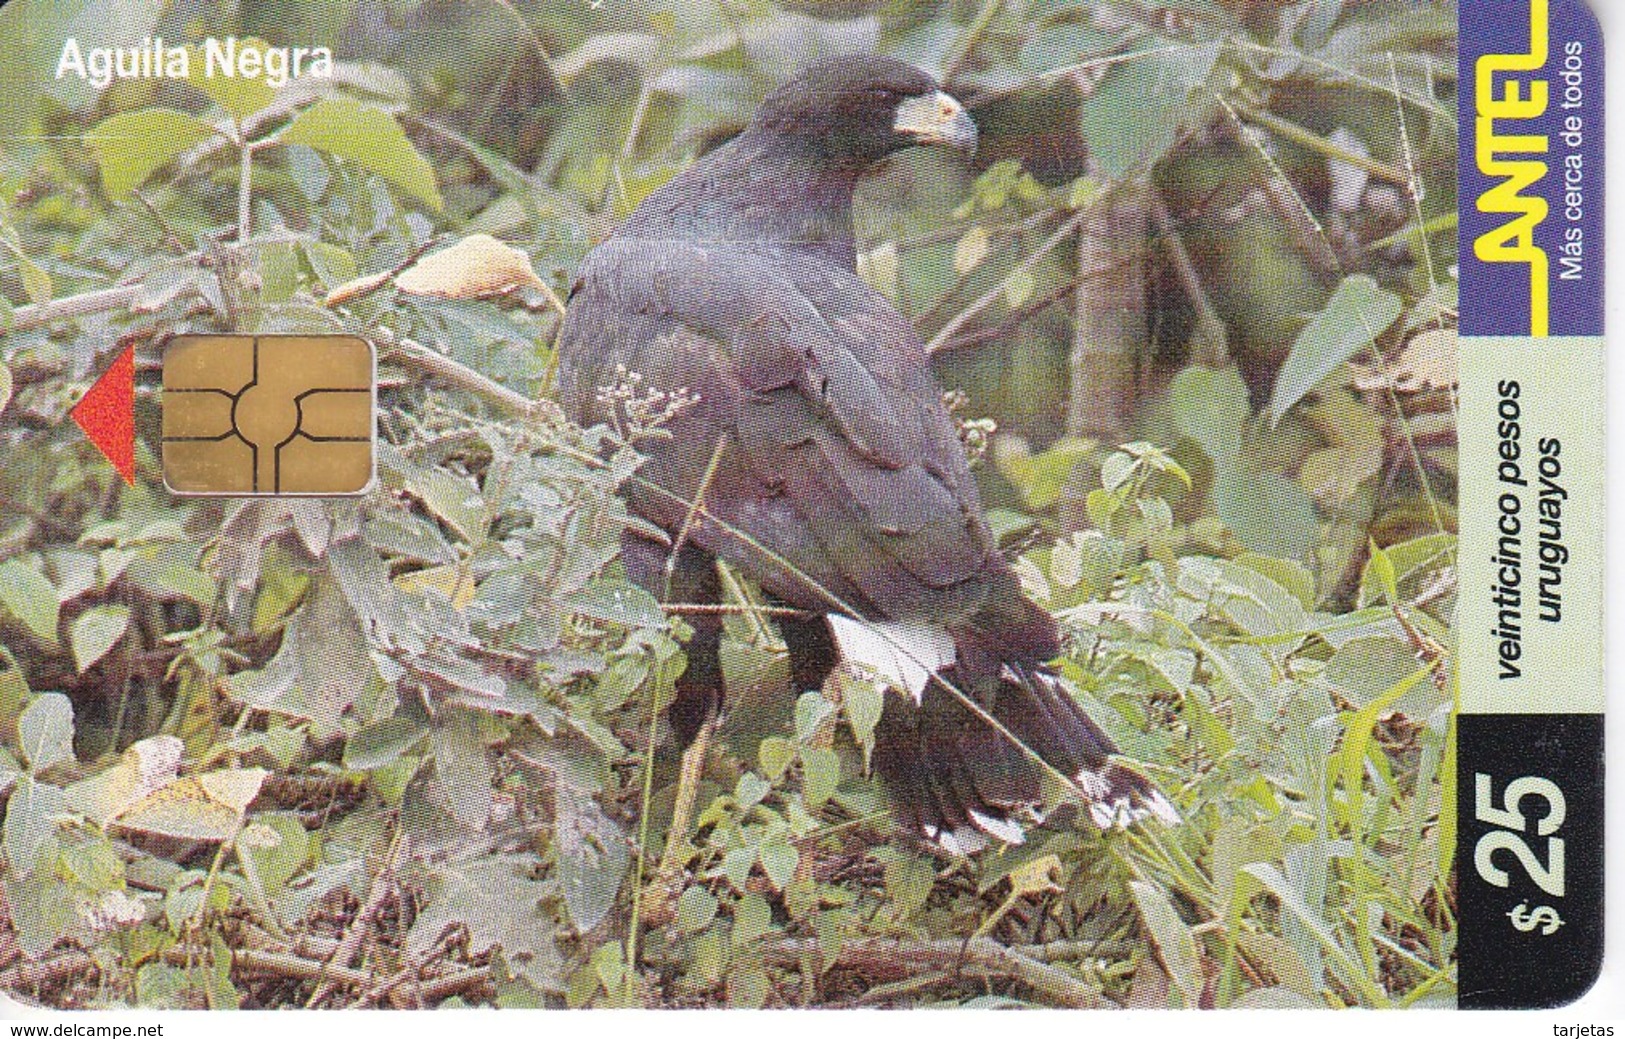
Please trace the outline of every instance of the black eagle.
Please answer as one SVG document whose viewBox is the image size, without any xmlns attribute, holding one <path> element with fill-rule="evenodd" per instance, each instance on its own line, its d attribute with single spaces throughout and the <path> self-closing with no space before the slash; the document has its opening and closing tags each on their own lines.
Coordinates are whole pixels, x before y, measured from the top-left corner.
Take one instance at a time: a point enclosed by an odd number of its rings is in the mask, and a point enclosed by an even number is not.
<svg viewBox="0 0 1625 1039">
<path fill-rule="evenodd" d="M 950 852 L 974 852 L 993 839 L 1018 844 L 1041 799 L 1042 762 L 1071 781 L 1101 827 L 1151 814 L 1174 822 L 1174 807 L 1143 776 L 1110 758 L 1117 750 L 1046 665 L 1061 649 L 1055 620 L 1027 598 L 989 531 L 962 445 L 915 328 L 857 275 L 851 200 L 858 179 L 894 151 L 921 143 L 973 150 L 977 129 L 960 104 L 914 66 L 875 56 L 848 56 L 814 64 L 765 99 L 744 131 L 648 197 L 585 261 L 572 288 L 560 344 L 561 402 L 575 422 L 611 421 L 618 403 L 603 389 L 636 372 L 642 386 L 692 397 L 657 442 L 628 494 L 632 510 L 669 534 L 666 543 L 630 534 L 623 544 L 629 576 L 667 602 L 719 602 L 718 556 L 742 570 L 777 600 L 811 614 L 781 622 L 797 688 L 816 688 L 839 659 L 874 667 L 889 685 L 871 759 L 902 821 Z M 685 746 L 713 720 L 721 702 L 720 619 L 698 615 L 670 721 Z"/>
</svg>

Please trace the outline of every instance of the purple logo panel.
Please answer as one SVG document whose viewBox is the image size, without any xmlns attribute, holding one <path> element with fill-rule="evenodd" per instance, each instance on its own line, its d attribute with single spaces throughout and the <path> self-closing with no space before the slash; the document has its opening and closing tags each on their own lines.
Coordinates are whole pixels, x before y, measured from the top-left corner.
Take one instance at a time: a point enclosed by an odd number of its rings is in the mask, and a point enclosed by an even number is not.
<svg viewBox="0 0 1625 1039">
<path fill-rule="evenodd" d="M 1603 315 L 1603 49 L 1597 22 L 1582 0 L 1464 0 L 1460 18 L 1460 245 L 1461 333 L 1468 335 L 1601 335 Z"/>
</svg>

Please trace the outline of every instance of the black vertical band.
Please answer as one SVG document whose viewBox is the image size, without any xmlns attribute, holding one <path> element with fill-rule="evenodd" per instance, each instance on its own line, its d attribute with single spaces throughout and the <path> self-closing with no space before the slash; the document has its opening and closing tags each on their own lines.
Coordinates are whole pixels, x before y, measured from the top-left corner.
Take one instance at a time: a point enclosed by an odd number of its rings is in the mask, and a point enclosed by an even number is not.
<svg viewBox="0 0 1625 1039">
<path fill-rule="evenodd" d="M 1462 715 L 1458 717 L 1458 922 L 1459 1006 L 1471 1009 L 1552 1007 L 1576 1000 L 1597 980 L 1603 945 L 1603 716 L 1589 715 Z M 1553 828 L 1549 792 L 1555 787 L 1563 802 L 1561 822 Z M 1561 841 L 1561 885 L 1554 869 L 1554 839 Z M 1509 805 L 1508 785 L 1528 778 L 1511 792 L 1521 795 Z M 1515 831 L 1511 824 L 1519 815 L 1523 824 Z"/>
</svg>

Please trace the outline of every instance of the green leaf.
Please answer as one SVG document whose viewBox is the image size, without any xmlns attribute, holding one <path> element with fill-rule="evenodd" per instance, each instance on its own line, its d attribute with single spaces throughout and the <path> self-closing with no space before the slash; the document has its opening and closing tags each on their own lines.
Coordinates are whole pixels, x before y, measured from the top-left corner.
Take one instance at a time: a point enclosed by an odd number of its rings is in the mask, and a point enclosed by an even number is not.
<svg viewBox="0 0 1625 1039">
<path fill-rule="evenodd" d="M 1181 715 L 1185 722 L 1196 735 L 1206 750 L 1216 759 L 1222 759 L 1234 749 L 1235 742 L 1229 731 L 1204 701 L 1204 697 L 1200 692 L 1184 697 L 1181 702 Z"/>
<path fill-rule="evenodd" d="M 274 900 L 281 894 L 288 883 L 308 862 L 315 842 L 294 813 L 258 814 L 255 824 L 265 826 L 275 833 L 278 839 L 276 843 L 266 847 L 245 847 L 239 843 L 239 852 L 252 858 L 255 872 L 267 896 Z M 284 923 L 293 924 L 295 920 L 285 918 Z"/>
<path fill-rule="evenodd" d="M 1085 56 L 1111 52 L 1119 43 L 1108 33 L 1093 29 L 1086 23 L 1069 21 L 1062 24 L 1053 24 L 1037 30 L 1023 44 L 1016 59 L 1018 67 L 1029 74 L 1048 74 L 1061 67 L 1075 63 Z M 1029 5 L 1026 14 L 1031 23 L 1039 23 L 1042 19 L 1038 11 Z"/>
<path fill-rule="evenodd" d="M 281 627 L 285 619 L 302 600 L 310 585 L 310 576 L 289 566 L 268 566 L 262 568 L 258 591 L 254 600 L 251 629 L 256 634 L 269 634 Z"/>
<path fill-rule="evenodd" d="M 1346 276 L 1326 305 L 1299 334 L 1277 374 L 1268 411 L 1272 424 L 1277 424 L 1289 409 L 1358 351 L 1374 342 L 1398 317 L 1403 308 L 1399 296 L 1382 289 L 1366 274 Z"/>
<path fill-rule="evenodd" d="M 626 971 L 623 948 L 618 942 L 604 943 L 592 952 L 589 963 L 607 992 L 614 993 L 622 989 L 625 981 Z"/>
<path fill-rule="evenodd" d="M 125 864 L 108 839 L 104 836 L 67 848 L 61 855 L 61 866 L 79 883 L 96 892 L 104 892 L 123 888 L 125 880 Z"/>
<path fill-rule="evenodd" d="M 151 108 L 112 116 L 85 134 L 85 142 L 94 155 L 100 169 L 104 191 L 111 198 L 122 197 L 141 185 L 155 172 L 183 152 L 211 136 L 215 132 L 208 124 L 188 114 L 165 108 Z"/>
<path fill-rule="evenodd" d="M 1453 564 L 1456 545 L 1456 535 L 1436 532 L 1382 548 L 1380 562 L 1375 547 L 1363 570 L 1357 607 L 1362 608 L 1373 603 L 1386 593 L 1389 602 L 1397 602 L 1398 585 L 1411 577 Z"/>
<path fill-rule="evenodd" d="M 494 797 L 492 780 L 494 772 L 487 755 L 477 715 L 467 709 L 449 708 L 442 713 L 432 734 L 431 746 L 435 764 L 435 776 L 447 796 L 450 810 L 464 826 L 477 831 L 483 829 L 490 818 Z"/>
<path fill-rule="evenodd" d="M 743 891 L 748 881 L 752 869 L 758 857 L 758 849 L 750 845 L 729 850 L 724 856 L 722 867 L 723 873 L 736 888 Z"/>
<path fill-rule="evenodd" d="M 332 576 L 322 575 L 313 581 L 303 606 L 289 621 L 278 652 L 261 671 L 242 671 L 232 675 L 227 694 L 251 706 L 312 720 L 312 738 L 322 740 L 372 719 L 370 712 L 358 709 L 358 704 L 366 706 L 379 677 L 367 650 L 368 635 L 399 635 L 395 600 L 380 601 L 368 573 L 356 573 L 336 553 L 330 554 Z M 348 539 L 342 544 L 358 558 L 367 555 L 371 564 L 382 567 L 376 556 L 356 539 Z M 366 635 L 357 611 L 365 608 Z M 381 578 L 387 594 L 393 591 Z M 346 589 L 355 599 L 346 600 Z"/>
<path fill-rule="evenodd" d="M 1074 211 L 1078 210 L 1094 202 L 1103 193 L 1103 185 L 1093 177 L 1086 175 L 1079 177 L 1073 181 L 1067 194 L 1067 208 Z"/>
<path fill-rule="evenodd" d="M 353 161 L 436 210 L 443 205 L 433 169 L 411 143 L 393 116 L 379 107 L 343 99 L 330 99 L 319 102 L 301 113 L 276 139 L 282 144 L 304 144 L 339 158 Z"/>
<path fill-rule="evenodd" d="M 0 605 L 21 622 L 39 639 L 50 644 L 56 644 L 59 612 L 59 598 L 56 588 L 39 572 L 17 558 L 0 563 Z"/>
<path fill-rule="evenodd" d="M 1156 471 L 1168 474 L 1177 479 L 1188 489 L 1192 486 L 1192 480 L 1188 472 L 1163 450 L 1146 441 L 1135 441 L 1122 446 L 1123 451 Z"/>
<path fill-rule="evenodd" d="M 803 693 L 798 699 L 794 711 L 794 725 L 795 737 L 798 742 L 806 743 L 813 738 L 824 721 L 837 710 L 835 705 L 825 698 L 821 691 L 814 690 Z"/>
<path fill-rule="evenodd" d="M 1180 991 L 1186 1009 L 1196 1008 L 1204 985 L 1195 940 L 1189 929 L 1178 916 L 1165 894 L 1157 886 L 1133 879 L 1128 884 L 1142 920 L 1146 924 L 1159 958 L 1174 985 Z"/>
<path fill-rule="evenodd" d="M 841 682 L 842 703 L 855 738 L 864 751 L 866 766 L 874 744 L 874 734 L 884 707 L 884 690 L 874 682 L 842 673 Z"/>
<path fill-rule="evenodd" d="M 247 807 L 257 795 L 269 772 L 258 768 L 242 769 L 230 768 L 177 779 L 142 799 L 112 820 L 117 826 L 147 834 L 218 842 L 230 840 L 241 828 Z"/>
<path fill-rule="evenodd" d="M 780 779 L 789 765 L 794 759 L 794 749 L 788 740 L 777 736 L 771 736 L 763 739 L 758 749 L 758 758 L 764 774 L 772 781 Z"/>
<path fill-rule="evenodd" d="M 70 634 L 70 641 L 77 671 L 82 674 L 109 652 L 123 637 L 128 628 L 130 616 L 129 607 L 121 605 L 100 605 L 88 609 L 74 621 Z"/>
<path fill-rule="evenodd" d="M 218 590 L 215 581 L 196 567 L 197 547 L 191 544 L 164 545 L 155 552 L 140 553 L 130 561 L 126 573 L 131 584 L 138 590 L 164 600 L 184 598 L 200 604 L 213 603 Z"/>
<path fill-rule="evenodd" d="M 599 579 L 576 591 L 560 598 L 560 605 L 576 614 L 596 620 L 618 623 L 631 627 L 657 627 L 665 624 L 665 618 L 658 601 L 645 590 L 627 581 L 610 579 Z"/>
<path fill-rule="evenodd" d="M 495 947 L 501 949 L 505 962 L 539 987 L 555 991 L 563 986 L 564 963 L 553 938 L 558 928 L 542 900 L 557 897 L 557 886 L 551 882 L 531 879 L 532 856 L 502 855 L 437 865 L 430 869 L 426 903 L 407 935 L 406 950 L 416 956 L 427 955 L 450 925 L 467 927 L 470 953 L 479 956 Z"/>
<path fill-rule="evenodd" d="M 273 723 L 263 735 L 259 745 L 271 759 L 277 769 L 288 770 L 303 753 L 307 742 L 307 735 L 302 729 L 279 723 Z"/>
<path fill-rule="evenodd" d="M 953 264 L 955 272 L 961 275 L 969 274 L 986 258 L 990 250 L 990 234 L 986 226 L 978 224 L 972 227 L 959 241 L 954 252 Z"/>
<path fill-rule="evenodd" d="M 25 776 L 18 779 L 9 799 L 0 840 L 4 848 L 9 869 L 26 878 L 39 864 L 44 850 L 54 836 L 56 827 L 55 817 L 66 810 L 66 797 L 61 788 Z"/>
<path fill-rule="evenodd" d="M 633 657 L 623 657 L 610 665 L 593 685 L 593 700 L 601 714 L 610 714 L 621 709 L 648 677 L 648 654 L 640 654 Z"/>
<path fill-rule="evenodd" d="M 1137 465 L 1137 460 L 1127 452 L 1117 451 L 1108 456 L 1101 465 L 1101 483 L 1105 490 L 1115 493 L 1133 474 Z"/>
<path fill-rule="evenodd" d="M 37 775 L 62 761 L 71 759 L 74 730 L 74 714 L 71 702 L 65 695 L 58 693 L 44 693 L 35 698 L 23 712 L 18 721 L 20 748 L 31 772 Z"/>
<path fill-rule="evenodd" d="M 771 910 L 764 898 L 754 893 L 748 893 L 742 897 L 735 907 L 733 913 L 733 926 L 730 940 L 735 946 L 745 945 L 768 933 L 772 924 Z"/>
<path fill-rule="evenodd" d="M 701 931 L 708 927 L 717 915 L 719 903 L 715 895 L 702 886 L 695 885 L 686 888 L 678 900 L 675 922 L 678 933 L 691 934 Z"/>
<path fill-rule="evenodd" d="M 384 767 L 394 762 L 428 733 L 428 726 L 420 719 L 397 714 L 361 728 L 346 743 L 342 758 L 345 768 L 365 771 Z"/>
<path fill-rule="evenodd" d="M 1031 298 L 1036 288 L 1036 280 L 1029 269 L 1019 268 L 1009 274 L 1003 285 L 1002 292 L 1006 305 L 1013 310 L 1019 308 Z"/>
<path fill-rule="evenodd" d="M 239 1010 L 242 996 L 231 983 L 231 973 L 233 957 L 229 947 L 218 931 L 210 932 L 210 956 L 208 968 L 201 980 L 205 989 L 204 993 L 207 1007 L 214 1010 Z"/>
<path fill-rule="evenodd" d="M 1344 947 L 1317 912 L 1306 901 L 1302 892 L 1271 863 L 1255 862 L 1243 866 L 1242 870 L 1258 879 L 1280 901 L 1283 912 L 1289 914 L 1319 942 L 1321 948 L 1330 956 L 1334 972 L 1342 982 L 1362 996 L 1370 1006 L 1387 1007 L 1390 1001 L 1377 984 L 1359 964 L 1357 956 Z"/>
<path fill-rule="evenodd" d="M 157 962 L 141 965 L 135 976 L 135 999 L 139 1006 L 167 1009 L 175 1009 L 184 1005 L 188 987 L 188 974 L 184 969 Z"/>
<path fill-rule="evenodd" d="M 1266 555 L 1294 559 L 1304 558 L 1319 541 L 1319 523 L 1313 500 L 1301 485 L 1278 474 L 1249 472 L 1242 468 L 1221 469 L 1211 489 L 1216 515 L 1247 549 Z"/>
<path fill-rule="evenodd" d="M 31 876 L 7 870 L 4 879 L 5 893 L 19 946 L 28 957 L 36 961 L 44 959 L 47 952 L 80 922 L 76 893 L 71 886 L 63 883 L 49 869 L 37 869 Z"/>
<path fill-rule="evenodd" d="M 393 469 L 398 472 L 408 492 L 421 501 L 432 514 L 442 520 L 466 540 L 474 540 L 484 534 L 487 523 L 485 502 L 478 488 L 467 478 L 434 466 L 424 465 L 393 451 L 381 451 L 379 461 L 381 470 Z"/>
<path fill-rule="evenodd" d="M 1148 532 L 1152 534 L 1161 534 L 1170 531 L 1173 525 L 1172 507 L 1162 498 L 1140 498 L 1135 503 Z"/>
<path fill-rule="evenodd" d="M 625 838 L 614 822 L 604 815 L 592 797 L 578 794 L 559 799 L 555 833 L 559 876 L 567 909 L 577 929 L 584 932 L 592 930 L 605 918 L 614 904 L 627 871 L 630 855 Z"/>
<path fill-rule="evenodd" d="M 1086 510 L 1092 524 L 1101 530 L 1111 530 L 1111 522 L 1117 513 L 1122 510 L 1123 504 L 1121 499 L 1103 488 L 1096 488 L 1089 491 L 1085 498 Z"/>
<path fill-rule="evenodd" d="M 323 286 L 330 289 L 356 278 L 358 274 L 358 266 L 354 255 L 348 250 L 328 242 L 311 241 L 302 243 L 306 258 L 316 276 Z"/>
<path fill-rule="evenodd" d="M 727 974 L 726 986 L 728 1006 L 734 1009 L 758 1009 L 764 1005 L 771 990 L 771 983 L 762 964 L 735 965 Z"/>
<path fill-rule="evenodd" d="M 54 294 L 54 287 L 50 275 L 30 258 L 15 242 L 7 240 L 3 242 L 17 259 L 19 266 L 19 275 L 26 295 L 33 304 L 48 302 Z M 0 402 L 1 409 L 4 402 Z"/>
<path fill-rule="evenodd" d="M 182 741 L 173 735 L 161 734 L 138 741 L 124 751 L 119 760 L 99 773 L 70 784 L 66 791 L 69 806 L 98 827 L 104 827 L 115 817 L 155 790 L 174 780 L 184 749 Z"/>
<path fill-rule="evenodd" d="M 1433 663 L 1426 663 L 1397 681 L 1348 718 L 1341 752 L 1340 769 L 1342 782 L 1353 806 L 1353 817 L 1356 828 L 1362 824 L 1359 806 L 1363 793 L 1364 765 L 1367 747 L 1379 715 L 1396 702 L 1432 672 Z"/>
<path fill-rule="evenodd" d="M 905 919 L 924 905 L 935 882 L 935 872 L 931 863 L 922 857 L 907 856 L 887 863 L 883 875 L 887 895 L 899 920 Z"/>
<path fill-rule="evenodd" d="M 209 74 L 204 48 L 194 46 L 188 48 L 191 60 L 188 64 L 188 82 L 215 102 L 238 122 L 268 106 L 274 98 L 275 92 L 263 76 Z M 257 37 L 236 40 L 236 50 L 255 49 L 262 53 L 270 45 Z"/>
<path fill-rule="evenodd" d="M 196 916 L 203 907 L 204 883 L 205 873 L 189 870 L 171 876 L 168 880 L 164 902 L 164 912 L 172 932 L 178 935 L 189 920 Z"/>
<path fill-rule="evenodd" d="M 1306 609 L 1312 609 L 1315 603 L 1316 588 L 1314 575 L 1306 567 L 1294 560 L 1284 559 L 1244 551 L 1234 559 L 1234 563 L 1261 574 L 1285 589 Z"/>
<path fill-rule="evenodd" d="M 793 878 L 800 859 L 799 853 L 795 847 L 782 838 L 775 838 L 764 842 L 760 849 L 759 855 L 762 866 L 769 879 L 777 889 L 782 889 Z"/>
<path fill-rule="evenodd" d="M 1386 552 L 1372 540 L 1369 540 L 1369 560 L 1362 577 L 1362 589 L 1366 585 L 1368 577 L 1373 578 L 1375 584 L 1381 591 L 1390 605 L 1396 604 L 1398 600 L 1397 580 L 1394 564 Z"/>
<path fill-rule="evenodd" d="M 840 779 L 840 763 L 838 755 L 830 748 L 817 747 L 803 749 L 801 756 L 803 764 L 803 794 L 809 807 L 815 808 L 825 803 L 833 794 Z"/>
<path fill-rule="evenodd" d="M 1190 566 L 1181 565 L 1178 581 L 1179 591 L 1210 604 L 1212 609 L 1252 637 L 1271 636 L 1286 632 L 1299 631 L 1309 625 L 1302 603 L 1290 591 L 1267 574 L 1235 561 L 1192 556 L 1188 557 Z"/>
<path fill-rule="evenodd" d="M 1417 666 L 1416 651 L 1407 638 L 1394 634 L 1382 634 L 1351 639 L 1336 649 L 1322 671 L 1322 681 L 1353 709 L 1359 710 L 1379 698 L 1396 683 L 1412 674 Z M 1450 694 L 1441 692 L 1431 683 L 1421 683 L 1408 695 L 1392 706 L 1413 718 L 1426 718 Z"/>
<path fill-rule="evenodd" d="M 1234 365 L 1220 370 L 1193 365 L 1181 370 L 1173 381 L 1170 393 L 1174 422 L 1180 433 L 1200 446 L 1209 459 L 1222 466 L 1235 460 L 1240 453 L 1242 431 L 1250 412 L 1247 388 Z"/>
<path fill-rule="evenodd" d="M 1219 54 L 1220 43 L 1194 47 L 1169 45 L 1153 38 L 1145 50 L 1125 56 L 1113 64 L 1080 109 L 1080 132 L 1100 173 L 1114 181 L 1148 168 L 1162 157 L 1173 143 L 1182 121 L 1198 121 L 1201 114 L 1188 103 L 1191 93 L 1209 77 Z"/>
<path fill-rule="evenodd" d="M 821 959 L 825 970 L 839 962 L 841 952 L 854 919 L 850 909 L 833 909 L 818 912 L 813 915 L 813 925 L 817 935 Z"/>
<path fill-rule="evenodd" d="M 748 808 L 758 804 L 767 794 L 771 788 L 769 783 L 761 777 L 752 772 L 747 771 L 741 774 L 736 783 L 734 794 L 736 800 L 741 807 Z"/>
<path fill-rule="evenodd" d="M 611 778 L 609 758 L 605 749 L 587 738 L 567 730 L 555 737 L 526 743 L 517 749 L 523 761 L 533 760 L 554 774 L 558 782 L 588 794 L 605 789 Z"/>
<path fill-rule="evenodd" d="M 1027 506 L 1033 511 L 1043 511 L 1057 502 L 1076 465 L 1088 456 L 1095 444 L 1091 441 L 1064 436 L 1050 445 L 1041 453 L 1034 455 L 1025 441 L 1017 436 L 1000 436 L 994 440 L 994 460 L 1000 471 L 1020 492 Z"/>
</svg>

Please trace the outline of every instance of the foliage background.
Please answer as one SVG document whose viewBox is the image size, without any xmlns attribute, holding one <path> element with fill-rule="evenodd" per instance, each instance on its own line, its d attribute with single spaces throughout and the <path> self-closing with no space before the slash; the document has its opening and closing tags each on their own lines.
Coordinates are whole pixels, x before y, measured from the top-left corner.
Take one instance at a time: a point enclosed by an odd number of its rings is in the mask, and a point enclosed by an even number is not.
<svg viewBox="0 0 1625 1039">
<path fill-rule="evenodd" d="M 0 9 L 0 455 L 0 798 L 4 798 L 0 990 L 57 1006 L 927 1006 L 1392 1006 L 1454 999 L 1450 619 L 1454 600 L 1454 5 L 1380 0 L 995 0 L 904 3 L 882 0 L 238 3 L 23 0 Z M 976 448 L 991 517 L 1033 594 L 1070 632 L 1063 670 L 1087 708 L 1180 805 L 1184 826 L 1095 834 L 1063 805 L 1027 845 L 956 861 L 907 844 L 893 830 L 864 762 L 880 694 L 856 679 L 792 695 L 772 621 L 735 580 L 726 656 L 731 707 L 675 902 L 644 895 L 671 806 L 676 759 L 658 714 L 682 665 L 683 625 L 619 575 L 620 488 L 660 426 L 660 400 L 634 430 L 571 429 L 547 403 L 559 301 L 581 256 L 651 190 L 737 129 L 769 88 L 813 56 L 876 49 L 923 65 L 972 107 L 984 140 L 974 166 L 929 151 L 901 155 L 861 196 L 862 272 L 917 322 Z M 378 485 L 361 500 L 177 500 L 161 489 L 156 372 L 172 332 L 358 332 L 381 350 Z M 269 91 L 249 84 L 122 82 L 102 91 L 52 75 L 65 34 L 89 47 L 231 34 L 337 50 L 337 76 Z M 516 245 L 541 277 L 490 299 L 442 299 L 403 292 L 386 277 L 420 253 L 478 232 Z M 138 357 L 138 479 L 126 488 L 66 419 L 67 409 L 124 345 Z"/>
</svg>

